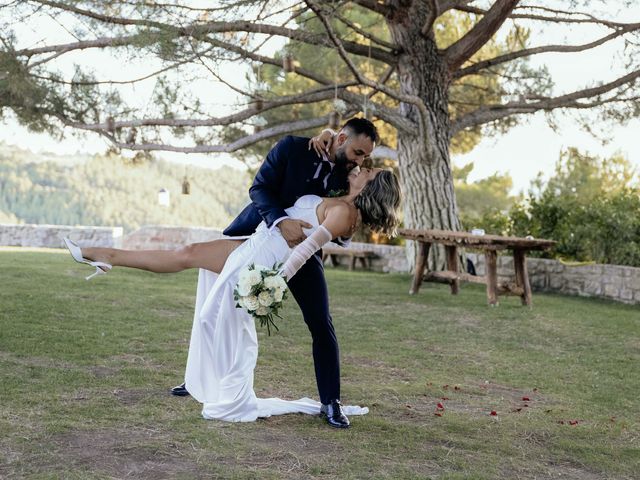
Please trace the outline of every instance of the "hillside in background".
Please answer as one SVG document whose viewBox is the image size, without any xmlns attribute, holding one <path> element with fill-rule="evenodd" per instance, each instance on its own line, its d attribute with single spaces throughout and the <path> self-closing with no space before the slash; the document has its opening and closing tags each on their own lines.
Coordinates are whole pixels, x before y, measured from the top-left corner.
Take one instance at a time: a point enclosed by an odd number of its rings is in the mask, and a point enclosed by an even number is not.
<svg viewBox="0 0 640 480">
<path fill-rule="evenodd" d="M 251 180 L 248 173 L 227 167 L 214 170 L 192 167 L 188 167 L 188 176 L 191 187 L 191 195 L 181 195 L 181 187 L 186 167 L 154 159 L 137 164 L 118 156 L 81 156 L 63 157 L 50 154 L 42 155 L 0 144 L 0 223 L 21 223 L 78 225 L 123 226 L 127 232 L 147 224 L 188 226 L 225 227 L 248 201 L 248 188 Z M 158 191 L 163 188 L 169 190 L 171 197 L 170 207 L 158 205 Z"/>
</svg>

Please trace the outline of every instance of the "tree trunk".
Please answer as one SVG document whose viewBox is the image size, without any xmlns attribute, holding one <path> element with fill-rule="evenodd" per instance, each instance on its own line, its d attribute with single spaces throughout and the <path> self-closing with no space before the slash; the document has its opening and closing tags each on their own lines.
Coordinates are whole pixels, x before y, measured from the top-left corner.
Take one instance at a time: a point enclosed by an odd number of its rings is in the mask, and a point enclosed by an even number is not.
<svg viewBox="0 0 640 480">
<path fill-rule="evenodd" d="M 429 17 L 430 2 L 409 2 L 401 0 L 395 2 L 397 8 L 387 21 L 394 42 L 401 47 L 398 68 L 399 79 L 402 92 L 420 97 L 427 107 L 428 117 L 424 131 L 406 133 L 398 130 L 398 159 L 404 198 L 404 224 L 406 228 L 459 230 L 460 226 L 457 212 L 449 152 L 449 142 L 450 122 L 448 108 L 448 96 L 449 76 L 432 36 L 422 36 L 421 31 L 425 19 Z M 441 268 L 447 260 L 443 248 L 431 248 L 428 269 Z M 419 124 L 417 107 L 410 104 L 401 104 L 401 112 L 415 124 Z M 407 253 L 410 266 L 415 264 L 416 246 L 409 242 Z"/>
</svg>

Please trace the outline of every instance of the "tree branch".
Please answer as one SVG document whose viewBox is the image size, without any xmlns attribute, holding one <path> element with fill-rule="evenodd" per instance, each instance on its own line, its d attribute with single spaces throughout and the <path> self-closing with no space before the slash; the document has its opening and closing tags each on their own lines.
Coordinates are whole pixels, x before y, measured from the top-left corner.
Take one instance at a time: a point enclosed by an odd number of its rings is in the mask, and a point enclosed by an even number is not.
<svg viewBox="0 0 640 480">
<path fill-rule="evenodd" d="M 386 5 L 375 0 L 354 0 L 352 2 L 365 8 L 375 12 L 385 17 L 391 13 L 391 9 Z"/>
<path fill-rule="evenodd" d="M 325 36 L 285 27 L 242 20 L 229 22 L 219 21 L 196 23 L 181 27 L 177 27 L 160 22 L 143 19 L 130 19 L 100 14 L 62 3 L 48 0 L 34 0 L 39 3 L 98 20 L 102 22 L 121 25 L 133 25 L 150 27 L 159 29 L 163 31 L 172 31 L 182 37 L 197 37 L 213 33 L 236 32 L 246 32 L 281 36 L 313 45 L 332 47 L 331 43 Z M 355 42 L 345 41 L 344 46 L 349 53 L 361 56 L 370 56 L 375 59 L 389 64 L 396 64 L 396 59 L 394 53 L 375 47 L 370 47 Z"/>
<path fill-rule="evenodd" d="M 330 38 L 338 50 L 339 54 L 348 67 L 360 83 L 375 89 L 398 101 L 415 105 L 420 113 L 420 121 L 423 126 L 428 114 L 425 104 L 420 98 L 416 96 L 406 95 L 388 88 L 384 85 L 370 80 L 363 75 L 361 73 L 349 58 L 345 50 L 342 45 L 342 43 L 333 30 L 330 24 L 316 4 L 310 0 L 306 0 L 307 5 L 314 11 L 323 24 Z"/>
<path fill-rule="evenodd" d="M 507 18 L 519 0 L 497 0 L 478 23 L 460 39 L 448 47 L 444 52 L 444 60 L 447 64 L 450 72 L 457 70 L 462 64 L 473 56 L 497 31 Z"/>
<path fill-rule="evenodd" d="M 431 30 L 435 21 L 441 13 L 440 9 L 439 0 L 429 0 L 430 5 L 431 7 L 428 14 L 426 21 L 421 30 L 421 34 L 424 36 L 427 36 Z"/>
<path fill-rule="evenodd" d="M 215 145 L 197 145 L 185 147 L 167 144 L 151 143 L 144 143 L 140 144 L 121 142 L 111 135 L 104 131 L 97 131 L 107 138 L 118 148 L 123 149 L 141 151 L 169 151 L 183 153 L 231 153 L 264 140 L 312 128 L 316 128 L 326 125 L 329 120 L 329 115 L 321 117 L 305 120 L 301 120 L 277 125 L 267 128 L 257 133 L 246 136 L 227 144 Z M 62 122 L 71 127 L 76 128 L 83 129 L 82 125 L 71 123 L 63 117 L 57 116 Z"/>
<path fill-rule="evenodd" d="M 594 87 L 584 89 L 560 96 L 549 98 L 542 98 L 535 102 L 511 102 L 501 105 L 486 105 L 477 109 L 470 113 L 461 117 L 451 125 L 451 137 L 463 129 L 488 123 L 514 114 L 531 113 L 541 110 L 550 110 L 558 108 L 587 108 L 600 102 L 604 103 L 626 99 L 594 100 L 593 105 L 578 102 L 579 100 L 595 97 L 609 92 L 619 87 L 632 84 L 640 75 L 640 70 L 636 70 L 614 81 Z"/>
<path fill-rule="evenodd" d="M 518 6 L 513 10 L 528 9 L 537 9 L 570 15 L 582 15 L 588 18 L 575 18 L 555 16 L 551 16 L 532 14 L 522 14 L 514 13 L 510 14 L 508 18 L 513 19 L 524 19 L 548 22 L 561 23 L 578 23 L 597 24 L 606 26 L 610 28 L 623 28 L 629 24 L 618 22 L 614 22 L 598 18 L 590 14 L 579 12 L 571 12 L 548 9 L 543 7 L 533 6 Z M 453 7 L 457 10 L 478 15 L 486 15 L 488 11 L 478 7 L 463 5 Z"/>
<path fill-rule="evenodd" d="M 596 47 L 625 34 L 633 31 L 640 30 L 640 23 L 635 24 L 630 24 L 625 27 L 592 42 L 580 45 L 550 45 L 531 48 L 505 54 L 494 58 L 481 61 L 470 66 L 456 71 L 453 75 L 454 78 L 458 78 L 475 73 L 483 69 L 516 59 L 537 54 L 554 52 L 565 53 L 579 52 Z"/>
<path fill-rule="evenodd" d="M 397 46 L 393 44 L 379 38 L 371 34 L 359 27 L 357 25 L 346 18 L 338 14 L 335 14 L 334 17 L 357 33 L 371 41 L 377 44 L 387 48 L 391 50 L 398 50 Z"/>
</svg>

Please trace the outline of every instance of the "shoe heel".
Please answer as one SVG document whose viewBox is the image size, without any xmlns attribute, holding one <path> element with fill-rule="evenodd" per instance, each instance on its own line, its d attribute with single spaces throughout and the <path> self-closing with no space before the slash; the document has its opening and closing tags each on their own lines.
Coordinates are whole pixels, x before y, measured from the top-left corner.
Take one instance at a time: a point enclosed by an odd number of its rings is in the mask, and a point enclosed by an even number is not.
<svg viewBox="0 0 640 480">
<path fill-rule="evenodd" d="M 94 277 L 98 275 L 106 274 L 113 267 L 110 265 L 105 263 L 99 262 L 91 262 L 90 265 L 95 267 L 96 271 L 92 274 L 87 277 L 86 278 L 87 281 Z"/>
</svg>

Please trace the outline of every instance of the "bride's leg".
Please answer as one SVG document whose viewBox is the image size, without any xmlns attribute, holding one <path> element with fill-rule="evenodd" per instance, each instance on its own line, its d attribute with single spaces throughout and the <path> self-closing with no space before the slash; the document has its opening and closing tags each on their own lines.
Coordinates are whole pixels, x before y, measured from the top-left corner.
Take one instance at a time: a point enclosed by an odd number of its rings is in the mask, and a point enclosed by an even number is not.
<svg viewBox="0 0 640 480">
<path fill-rule="evenodd" d="M 222 270 L 227 258 L 243 241 L 237 240 L 220 239 L 210 242 L 196 243 L 174 250 L 126 250 L 110 248 L 82 248 L 82 255 L 89 260 L 105 262 L 115 266 L 122 266 L 146 270 L 157 273 L 172 273 L 191 268 L 203 268 L 218 273 Z"/>
</svg>

